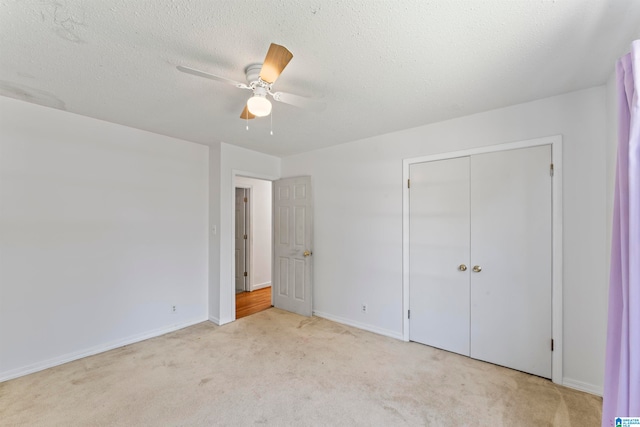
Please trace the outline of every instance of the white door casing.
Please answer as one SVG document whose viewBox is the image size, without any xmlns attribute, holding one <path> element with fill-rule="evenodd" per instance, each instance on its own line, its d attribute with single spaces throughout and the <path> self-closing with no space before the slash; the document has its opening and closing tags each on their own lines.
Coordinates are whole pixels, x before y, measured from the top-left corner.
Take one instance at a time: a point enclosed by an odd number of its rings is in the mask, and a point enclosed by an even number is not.
<svg viewBox="0 0 640 427">
<path fill-rule="evenodd" d="M 403 334 L 403 340 L 409 341 L 410 324 L 409 315 L 409 274 L 410 270 L 409 265 L 409 190 L 407 183 L 409 178 L 409 169 L 412 164 L 506 150 L 546 145 L 551 145 L 553 168 L 551 172 L 552 178 L 552 244 L 553 248 L 552 273 L 552 337 L 554 344 L 552 355 L 552 373 L 551 378 L 554 383 L 562 384 L 564 380 L 563 373 L 563 190 L 563 162 L 562 135 L 552 136 L 488 146 L 483 146 L 456 151 L 403 159 L 403 269 L 403 310 L 402 314 Z"/>
<path fill-rule="evenodd" d="M 272 291 L 274 307 L 306 316 L 312 316 L 312 272 L 313 226 L 311 178 L 307 176 L 288 178 L 274 181 L 273 188 L 274 253 L 273 262 L 273 284 Z"/>
<path fill-rule="evenodd" d="M 551 148 L 547 145 L 471 156 L 471 216 L 471 318 L 470 345 L 471 357 L 548 378 L 551 378 L 551 308 L 552 280 L 551 179 L 549 168 L 551 161 Z M 476 264 L 482 271 L 473 271 Z"/>
<path fill-rule="evenodd" d="M 422 239 L 410 239 L 410 339 L 464 355 L 469 355 L 469 270 L 465 268 L 469 265 L 469 157 L 428 162 L 411 165 L 410 170 L 411 189 L 410 210 L 410 232 L 412 236 L 421 236 Z"/>
</svg>

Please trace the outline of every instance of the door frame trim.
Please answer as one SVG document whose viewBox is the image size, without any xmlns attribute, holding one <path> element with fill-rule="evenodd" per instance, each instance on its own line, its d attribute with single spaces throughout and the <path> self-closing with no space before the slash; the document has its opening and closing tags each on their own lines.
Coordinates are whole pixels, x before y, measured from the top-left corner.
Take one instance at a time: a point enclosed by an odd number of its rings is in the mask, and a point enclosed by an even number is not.
<svg viewBox="0 0 640 427">
<path fill-rule="evenodd" d="M 494 152 L 519 149 L 545 145 L 551 145 L 551 156 L 554 167 L 552 183 L 552 337 L 554 341 L 554 349 L 552 353 L 552 382 L 562 385 L 563 379 L 563 241 L 562 171 L 562 135 L 552 136 L 474 148 L 457 151 L 403 159 L 403 184 L 402 231 L 403 235 L 402 252 L 403 271 L 402 276 L 402 308 L 403 341 L 409 341 L 409 321 L 408 317 L 409 303 L 409 189 L 407 185 L 410 165 L 414 164 Z"/>
<path fill-rule="evenodd" d="M 234 256 L 235 244 L 231 244 L 231 279 L 228 284 L 222 283 L 219 286 L 228 286 L 231 290 L 231 297 L 229 301 L 229 308 L 232 315 L 230 321 L 232 322 L 236 320 L 235 303 L 236 305 L 235 286 L 235 267 Z M 231 169 L 231 188 L 236 189 L 237 184 L 236 179 L 238 177 L 243 177 L 263 180 L 272 182 L 281 178 L 272 175 L 262 174 L 236 169 Z M 231 204 L 231 232 L 233 235 L 235 228 L 235 190 L 230 193 L 232 193 Z M 273 260 L 273 245 L 270 245 L 270 255 Z M 270 281 L 273 283 L 273 276 Z M 273 303 L 273 294 L 272 296 L 272 305 Z M 272 223 L 272 230 L 273 228 L 273 221 Z"/>
</svg>

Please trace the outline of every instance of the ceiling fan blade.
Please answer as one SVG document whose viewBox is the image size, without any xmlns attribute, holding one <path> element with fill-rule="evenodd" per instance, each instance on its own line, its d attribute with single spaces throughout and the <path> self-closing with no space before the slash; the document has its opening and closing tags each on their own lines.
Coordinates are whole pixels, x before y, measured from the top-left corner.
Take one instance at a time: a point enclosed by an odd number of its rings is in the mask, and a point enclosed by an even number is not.
<svg viewBox="0 0 640 427">
<path fill-rule="evenodd" d="M 293 57 L 292 53 L 288 49 L 283 46 L 272 43 L 267 53 L 260 74 L 260 78 L 267 83 L 274 83 L 284 69 Z"/>
<path fill-rule="evenodd" d="M 306 109 L 317 112 L 319 112 L 325 109 L 326 105 L 325 103 L 309 98 L 284 92 L 276 92 L 271 94 L 274 100 L 288 104 L 299 108 Z"/>
<path fill-rule="evenodd" d="M 245 105 L 244 109 L 240 116 L 240 118 L 246 120 L 255 118 L 256 116 L 249 112 L 248 107 Z"/>
<path fill-rule="evenodd" d="M 243 83 L 238 82 L 233 80 L 218 76 L 184 66 L 179 65 L 176 67 L 179 71 L 201 77 L 207 78 L 213 80 L 219 81 L 225 83 L 230 84 L 238 88 L 245 89 L 251 89 L 250 87 Z"/>
</svg>

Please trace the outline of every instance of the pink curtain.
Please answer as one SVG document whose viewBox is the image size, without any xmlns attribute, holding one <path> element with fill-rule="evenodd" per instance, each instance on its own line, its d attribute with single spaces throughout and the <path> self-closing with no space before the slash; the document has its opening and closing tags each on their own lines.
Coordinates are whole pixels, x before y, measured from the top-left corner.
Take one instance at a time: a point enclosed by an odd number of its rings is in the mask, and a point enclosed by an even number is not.
<svg viewBox="0 0 640 427">
<path fill-rule="evenodd" d="M 618 60 L 616 67 L 618 94 L 619 132 L 617 168 L 615 190 L 613 230 L 608 315 L 608 323 L 602 427 L 615 426 L 615 417 L 640 417 L 640 109 L 637 86 L 640 82 L 640 39 L 632 43 L 631 52 Z"/>
</svg>

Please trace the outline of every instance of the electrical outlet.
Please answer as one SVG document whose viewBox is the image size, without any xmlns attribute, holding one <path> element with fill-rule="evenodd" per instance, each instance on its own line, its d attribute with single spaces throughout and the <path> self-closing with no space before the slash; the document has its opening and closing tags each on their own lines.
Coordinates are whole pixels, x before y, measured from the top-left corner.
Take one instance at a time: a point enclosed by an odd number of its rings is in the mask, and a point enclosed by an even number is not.
<svg viewBox="0 0 640 427">
<path fill-rule="evenodd" d="M 174 312 L 175 314 L 176 310 L 176 305 L 173 305 L 172 308 L 172 312 Z"/>
<path fill-rule="evenodd" d="M 362 313 L 366 313 L 368 308 L 366 303 L 362 303 L 361 306 L 361 311 Z"/>
</svg>

